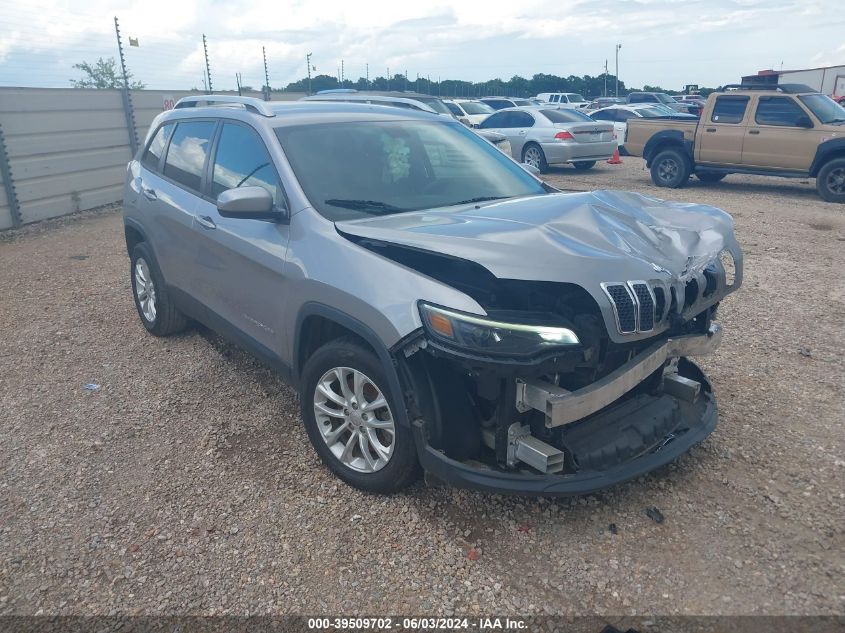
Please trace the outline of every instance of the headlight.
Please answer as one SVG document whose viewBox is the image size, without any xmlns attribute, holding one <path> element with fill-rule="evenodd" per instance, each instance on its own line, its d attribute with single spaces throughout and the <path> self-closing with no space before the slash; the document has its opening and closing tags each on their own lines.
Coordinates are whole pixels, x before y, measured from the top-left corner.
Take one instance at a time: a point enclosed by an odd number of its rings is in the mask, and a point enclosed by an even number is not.
<svg viewBox="0 0 845 633">
<path fill-rule="evenodd" d="M 576 334 L 568 328 L 504 322 L 451 310 L 420 302 L 421 316 L 426 330 L 433 338 L 443 343 L 487 355 L 527 356 L 558 347 L 578 345 L 580 342 Z"/>
</svg>

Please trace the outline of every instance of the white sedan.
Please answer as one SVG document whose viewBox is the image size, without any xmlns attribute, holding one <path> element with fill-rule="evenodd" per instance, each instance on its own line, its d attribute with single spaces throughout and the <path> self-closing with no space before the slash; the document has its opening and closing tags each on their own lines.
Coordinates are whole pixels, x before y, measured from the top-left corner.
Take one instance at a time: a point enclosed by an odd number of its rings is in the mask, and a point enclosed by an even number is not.
<svg viewBox="0 0 845 633">
<path fill-rule="evenodd" d="M 482 102 L 476 100 L 454 99 L 443 99 L 444 103 L 458 120 L 472 127 L 476 127 L 495 111 L 492 107 Z"/>
<path fill-rule="evenodd" d="M 674 111 L 670 108 L 656 104 L 620 104 L 598 109 L 587 114 L 595 120 L 613 124 L 618 146 L 622 148 L 625 141 L 627 130 L 627 121 L 631 118 L 664 118 L 697 119 L 694 115 L 683 114 Z"/>
</svg>

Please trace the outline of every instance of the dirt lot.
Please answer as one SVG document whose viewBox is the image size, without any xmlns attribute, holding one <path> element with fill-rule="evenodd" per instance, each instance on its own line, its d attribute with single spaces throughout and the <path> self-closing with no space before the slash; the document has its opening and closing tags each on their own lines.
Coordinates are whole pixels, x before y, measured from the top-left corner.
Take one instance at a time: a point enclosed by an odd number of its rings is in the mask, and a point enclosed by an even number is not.
<svg viewBox="0 0 845 633">
<path fill-rule="evenodd" d="M 726 301 L 719 314 L 727 333 L 722 351 L 704 361 L 720 400 L 721 419 L 715 434 L 685 457 L 652 475 L 591 497 L 556 501 L 493 496 L 418 483 L 409 493 L 389 498 L 367 497 L 341 484 L 319 464 L 301 427 L 295 393 L 237 349 L 197 330 L 165 341 L 146 335 L 133 309 L 119 213 L 107 212 L 66 219 L 0 237 L 0 614 L 263 613 L 353 614 L 358 613 L 845 614 L 845 485 L 845 283 L 845 208 L 819 201 L 812 183 L 732 175 L 721 183 L 671 191 L 653 189 L 639 159 L 626 159 L 623 166 L 600 165 L 588 174 L 562 168 L 547 176 L 552 184 L 573 189 L 620 188 L 719 206 L 733 214 L 746 258 L 745 287 Z M 660 525 L 644 514 L 647 506 L 657 506 L 666 518 Z"/>
</svg>

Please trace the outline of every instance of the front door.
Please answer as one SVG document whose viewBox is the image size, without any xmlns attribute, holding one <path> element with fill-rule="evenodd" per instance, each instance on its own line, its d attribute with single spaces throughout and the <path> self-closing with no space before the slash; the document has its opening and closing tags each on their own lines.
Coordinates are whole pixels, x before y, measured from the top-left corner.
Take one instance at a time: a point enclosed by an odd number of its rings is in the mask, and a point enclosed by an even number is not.
<svg viewBox="0 0 845 633">
<path fill-rule="evenodd" d="M 742 158 L 744 166 L 771 168 L 787 170 L 808 171 L 820 139 L 818 133 L 812 129 L 813 123 L 808 113 L 790 96 L 778 96 L 759 96 L 753 119 L 749 121 L 744 141 Z"/>
<path fill-rule="evenodd" d="M 245 186 L 262 186 L 272 194 L 276 207 L 283 210 L 285 203 L 281 183 L 264 142 L 254 129 L 242 123 L 226 121 L 221 127 L 212 157 L 207 194 L 198 204 L 194 221 L 194 230 L 198 247 L 195 253 L 192 287 L 198 298 L 212 314 L 212 318 L 221 319 L 278 356 L 287 357 L 284 341 L 282 323 L 285 313 L 286 284 L 282 276 L 289 235 L 288 225 L 269 221 L 225 218 L 218 213 L 215 200 L 225 190 Z"/>
<path fill-rule="evenodd" d="M 699 123 L 699 135 L 696 141 L 695 152 L 695 158 L 697 162 L 705 164 L 709 163 L 719 165 L 738 165 L 742 163 L 742 154 L 747 125 L 746 119 L 750 97 L 746 95 L 724 95 L 717 97 L 708 120 L 702 119 Z"/>
</svg>

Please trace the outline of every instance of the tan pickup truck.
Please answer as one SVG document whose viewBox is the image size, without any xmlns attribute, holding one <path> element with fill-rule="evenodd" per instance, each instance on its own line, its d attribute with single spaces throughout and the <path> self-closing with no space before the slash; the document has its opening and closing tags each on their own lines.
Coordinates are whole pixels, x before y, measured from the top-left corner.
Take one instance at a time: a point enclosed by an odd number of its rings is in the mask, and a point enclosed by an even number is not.
<svg viewBox="0 0 845 633">
<path fill-rule="evenodd" d="M 730 173 L 740 173 L 804 178 L 815 177 L 818 194 L 827 201 L 845 203 L 845 109 L 828 97 L 801 85 L 758 86 L 732 85 L 710 95 L 698 121 L 635 118 L 629 119 L 624 147 L 630 155 L 644 157 L 656 186 L 676 188 L 684 186 L 692 173 L 702 182 L 717 182 Z"/>
</svg>

